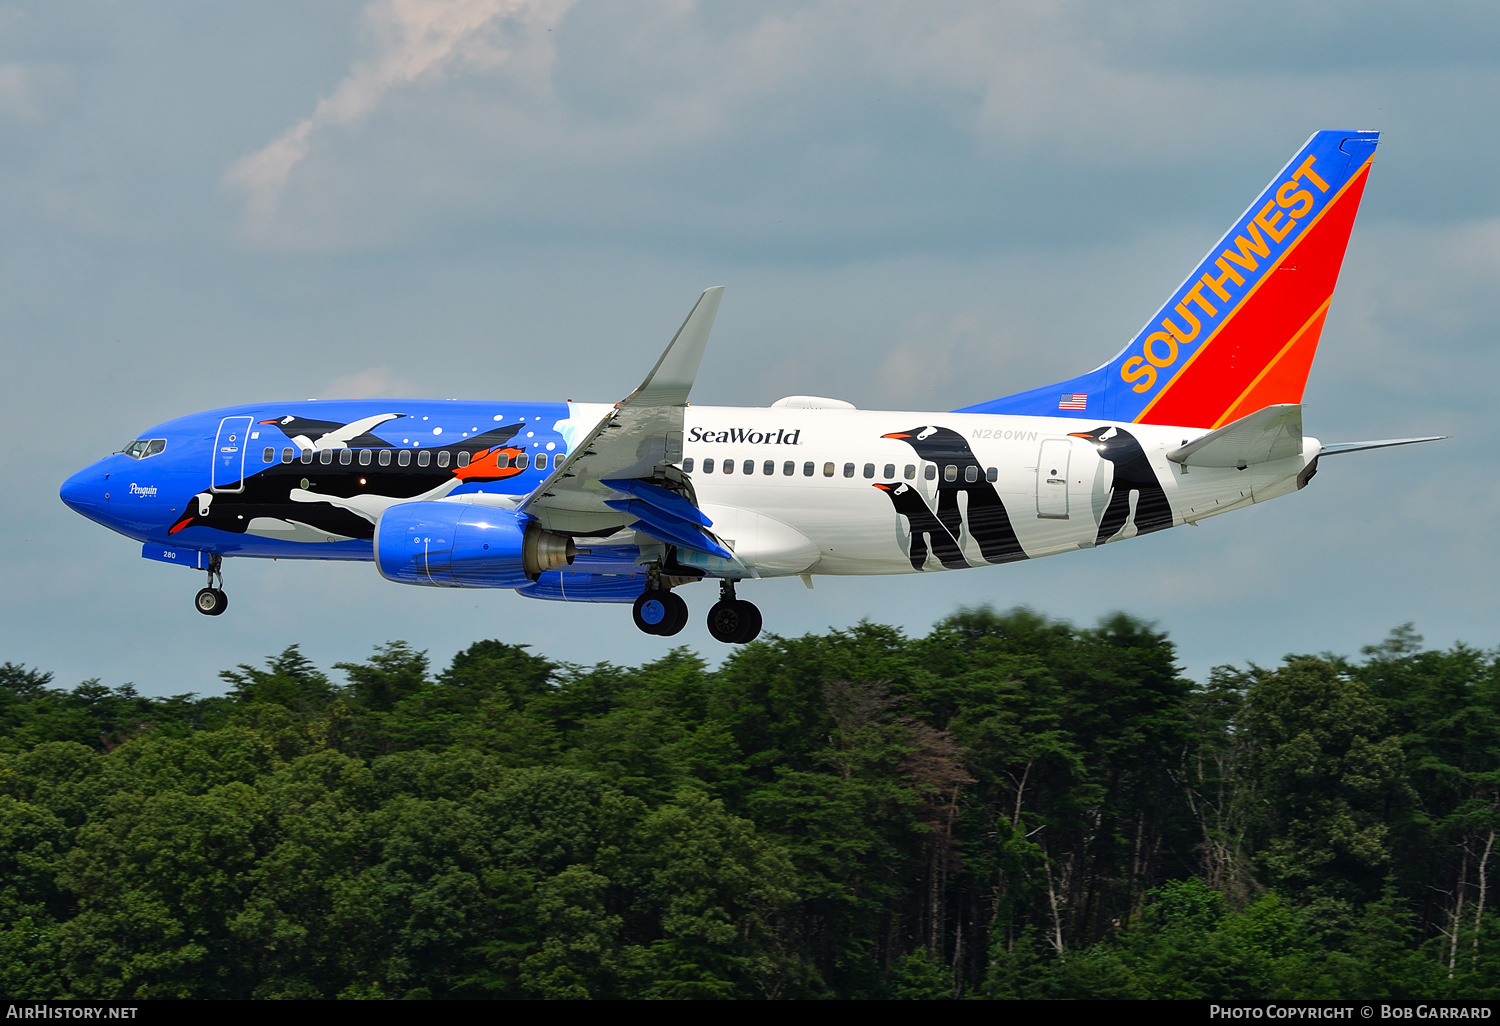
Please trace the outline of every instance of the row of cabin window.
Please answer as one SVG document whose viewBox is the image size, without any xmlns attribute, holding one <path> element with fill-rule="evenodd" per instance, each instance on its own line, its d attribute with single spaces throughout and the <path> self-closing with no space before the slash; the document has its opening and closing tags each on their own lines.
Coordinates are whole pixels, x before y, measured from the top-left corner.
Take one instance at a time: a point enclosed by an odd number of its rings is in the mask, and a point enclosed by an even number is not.
<svg viewBox="0 0 1500 1026">
<path fill-rule="evenodd" d="M 957 465 L 948 465 L 941 469 L 945 482 L 956 482 L 961 474 Z M 976 483 L 979 476 L 979 466 L 971 465 L 963 469 L 962 476 L 967 483 Z M 719 473 L 732 474 L 736 472 L 736 460 L 724 459 L 718 462 Z M 924 480 L 935 480 L 938 473 L 938 465 L 925 462 L 922 466 Z M 756 471 L 756 461 L 747 459 L 740 463 L 740 473 L 752 476 Z M 715 458 L 703 458 L 701 472 L 705 474 L 715 474 L 716 462 Z M 902 477 L 907 480 L 916 480 L 918 465 L 908 464 L 903 467 Z M 812 461 L 802 462 L 802 476 L 813 477 L 817 472 L 817 464 Z M 822 466 L 822 476 L 830 478 L 835 476 L 838 466 L 833 462 L 824 462 Z M 761 465 L 761 474 L 769 476 L 776 474 L 776 461 L 766 460 Z M 885 480 L 896 480 L 896 464 L 885 464 L 882 476 Z M 782 476 L 795 476 L 796 462 L 786 461 L 781 464 Z M 863 478 L 872 479 L 876 476 L 876 464 L 866 462 L 862 469 Z M 843 463 L 842 476 L 853 479 L 856 475 L 856 463 Z M 695 459 L 690 457 L 683 460 L 682 469 L 688 473 L 694 472 Z M 998 468 L 990 467 L 985 472 L 986 481 L 993 482 L 998 478 Z"/>
<path fill-rule="evenodd" d="M 316 454 L 317 462 L 327 466 L 334 462 L 334 453 L 337 452 L 339 465 L 348 466 L 355 462 L 355 450 L 345 448 L 338 450 L 327 449 L 319 451 L 308 449 L 301 450 L 300 459 L 301 464 L 312 464 Z M 383 467 L 392 465 L 392 450 L 386 449 L 378 450 L 362 449 L 358 451 L 357 463 L 361 466 L 370 466 L 372 461 Z M 500 459 L 497 464 L 524 470 L 530 466 L 531 457 L 523 452 L 512 460 Z M 397 450 L 395 454 L 395 463 L 402 468 L 412 464 L 413 450 Z M 419 450 L 415 453 L 417 467 L 428 467 L 432 461 L 432 451 Z M 281 453 L 280 462 L 288 465 L 298 458 L 295 447 L 285 447 Z M 453 455 L 448 451 L 437 451 L 436 467 L 447 468 Z M 455 465 L 462 467 L 469 466 L 471 455 L 468 451 L 458 451 Z M 546 470 L 549 461 L 547 452 L 535 455 L 535 467 Z M 267 464 L 275 462 L 276 456 L 274 447 L 265 447 L 262 461 Z"/>
</svg>

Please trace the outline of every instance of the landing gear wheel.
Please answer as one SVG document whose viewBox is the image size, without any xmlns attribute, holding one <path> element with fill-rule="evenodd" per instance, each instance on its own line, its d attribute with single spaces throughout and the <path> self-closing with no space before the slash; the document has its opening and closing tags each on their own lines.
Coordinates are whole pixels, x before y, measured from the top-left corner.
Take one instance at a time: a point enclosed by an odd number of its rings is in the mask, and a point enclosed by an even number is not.
<svg viewBox="0 0 1500 1026">
<path fill-rule="evenodd" d="M 743 644 L 754 640 L 760 632 L 762 625 L 762 615 L 755 605 L 747 601 L 734 599 L 723 599 L 710 609 L 707 618 L 708 631 L 716 640 L 726 643 Z"/>
<path fill-rule="evenodd" d="M 635 601 L 632 615 L 636 626 L 644 633 L 655 635 L 662 634 L 664 628 L 671 627 L 673 622 L 672 607 L 670 592 L 658 591 L 648 591 L 641 594 Z"/>
<path fill-rule="evenodd" d="M 195 608 L 204 615 L 217 616 L 223 613 L 227 607 L 227 596 L 222 590 L 209 587 L 205 587 L 198 592 L 195 598 Z"/>
<path fill-rule="evenodd" d="M 668 611 L 667 616 L 659 626 L 656 632 L 659 636 L 673 636 L 679 633 L 685 626 L 690 616 L 689 610 L 685 601 L 674 592 L 659 593 L 659 597 L 667 606 Z"/>
</svg>

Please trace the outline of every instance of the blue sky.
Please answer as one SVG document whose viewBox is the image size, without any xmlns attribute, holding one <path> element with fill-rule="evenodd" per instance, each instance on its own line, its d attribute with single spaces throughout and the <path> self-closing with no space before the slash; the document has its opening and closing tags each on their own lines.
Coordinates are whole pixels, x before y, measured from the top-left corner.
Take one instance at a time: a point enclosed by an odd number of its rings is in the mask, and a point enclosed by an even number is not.
<svg viewBox="0 0 1500 1026">
<path fill-rule="evenodd" d="M 228 403 L 354 394 L 614 401 L 635 386 L 703 286 L 728 286 L 694 401 L 757 406 L 794 392 L 838 396 L 865 408 L 949 409 L 1065 378 L 1097 365 L 1123 344 L 1286 159 L 1317 128 L 1378 128 L 1384 133 L 1305 401 L 1307 430 L 1325 441 L 1451 433 L 1446 443 L 1329 459 L 1307 491 L 1237 514 L 1089 553 L 966 573 L 746 585 L 773 631 L 791 635 L 870 618 L 920 632 L 962 604 L 1024 605 L 1083 624 L 1120 607 L 1170 631 L 1190 672 L 1297 651 L 1352 652 L 1408 620 L 1433 644 L 1500 644 L 1494 547 L 1500 496 L 1493 437 L 1500 244 L 1495 97 L 1500 96 L 1500 15 L 1488 4 L 727 3 L 464 0 L 229 4 L 80 2 L 0 4 L 0 388 L 13 441 L 0 449 L 0 519 L 11 539 L 0 603 L 0 658 L 155 693 L 218 691 L 217 671 L 298 644 L 324 666 L 402 637 L 443 663 L 468 642 L 496 636 L 568 661 L 642 662 L 667 646 L 632 629 L 626 608 L 539 604 L 505 592 L 429 591 L 383 583 L 369 565 L 230 562 L 230 612 L 209 620 L 190 608 L 198 576 L 139 558 L 139 547 L 67 511 L 55 494 L 66 475 L 163 419 Z M 695 620 L 675 641 L 720 658 L 698 620 L 711 598 L 686 589 Z"/>
</svg>

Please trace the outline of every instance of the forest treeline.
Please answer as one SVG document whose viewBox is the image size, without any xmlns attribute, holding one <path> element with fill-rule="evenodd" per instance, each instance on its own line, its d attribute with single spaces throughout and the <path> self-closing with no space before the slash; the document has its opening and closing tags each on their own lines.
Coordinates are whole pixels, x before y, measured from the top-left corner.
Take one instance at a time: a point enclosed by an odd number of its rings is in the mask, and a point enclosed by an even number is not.
<svg viewBox="0 0 1500 1026">
<path fill-rule="evenodd" d="M 1464 647 L 1428 651 L 1406 626 L 1358 658 L 1289 655 L 1278 667 L 1216 668 L 1205 683 L 1184 679 L 1168 636 L 1122 613 L 1085 630 L 1027 611 L 962 610 L 919 639 L 874 623 L 797 638 L 766 637 L 735 652 L 715 671 L 685 648 L 639 667 L 566 665 L 502 641 L 478 641 L 438 671 L 424 653 L 395 641 L 330 676 L 294 648 L 224 673 L 226 696 L 155 698 L 92 681 L 65 690 L 36 668 L 0 666 L 0 992 L 16 997 L 1197 998 L 1500 997 L 1500 930 L 1492 891 L 1500 810 L 1500 664 L 1495 653 Z"/>
</svg>

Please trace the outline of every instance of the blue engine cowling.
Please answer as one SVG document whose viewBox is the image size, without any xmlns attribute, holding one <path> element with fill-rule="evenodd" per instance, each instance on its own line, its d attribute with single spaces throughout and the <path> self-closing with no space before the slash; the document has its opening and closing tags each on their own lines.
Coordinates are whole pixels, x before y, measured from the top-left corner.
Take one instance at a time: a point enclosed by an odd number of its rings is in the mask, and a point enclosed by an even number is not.
<svg viewBox="0 0 1500 1026">
<path fill-rule="evenodd" d="M 572 563 L 576 550 L 571 539 L 542 529 L 531 517 L 513 511 L 463 502 L 425 501 L 398 504 L 388 508 L 376 523 L 374 546 L 377 567 L 382 577 L 401 583 L 442 587 L 514 588 L 529 584 L 547 570 Z"/>
</svg>

